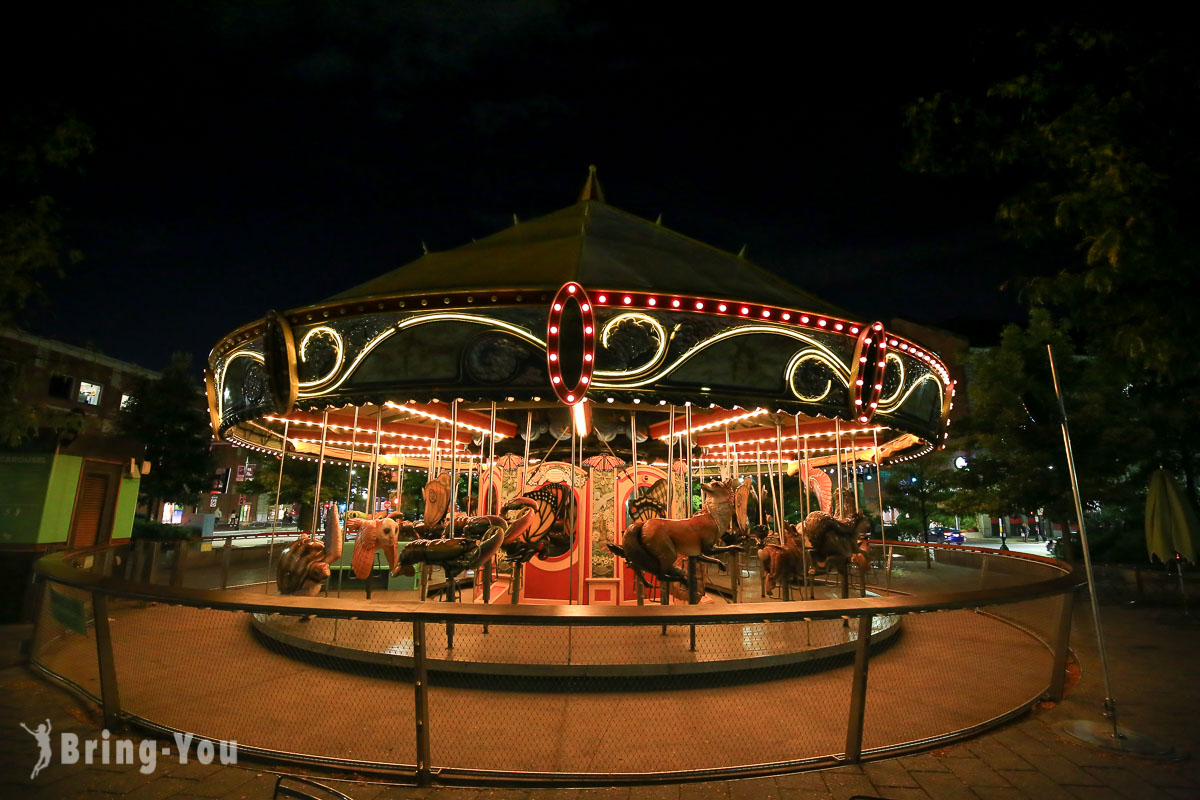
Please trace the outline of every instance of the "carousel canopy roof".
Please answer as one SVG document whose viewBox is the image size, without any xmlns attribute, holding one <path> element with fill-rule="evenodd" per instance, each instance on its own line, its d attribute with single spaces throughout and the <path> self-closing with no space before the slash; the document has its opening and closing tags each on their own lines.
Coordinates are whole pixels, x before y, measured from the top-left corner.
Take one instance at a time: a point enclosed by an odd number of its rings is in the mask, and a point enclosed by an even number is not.
<svg viewBox="0 0 1200 800">
<path fill-rule="evenodd" d="M 675 291 L 797 308 L 843 317 L 854 316 L 736 255 L 728 253 L 606 204 L 586 187 L 580 201 L 573 206 L 513 226 L 485 238 L 448 251 L 429 253 L 413 262 L 325 300 L 329 302 L 345 302 L 406 293 L 507 288 L 554 291 L 568 282 L 630 290 Z"/>
</svg>

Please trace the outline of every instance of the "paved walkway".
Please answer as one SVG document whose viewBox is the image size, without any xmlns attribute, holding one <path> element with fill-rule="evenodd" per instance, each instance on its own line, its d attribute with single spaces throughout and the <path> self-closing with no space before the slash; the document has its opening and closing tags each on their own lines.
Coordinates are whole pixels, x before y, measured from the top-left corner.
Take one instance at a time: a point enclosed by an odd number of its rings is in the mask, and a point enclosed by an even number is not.
<svg viewBox="0 0 1200 800">
<path fill-rule="evenodd" d="M 1055 725 L 1069 719 L 1097 719 L 1103 693 L 1088 606 L 1082 602 L 1077 604 L 1074 637 L 1083 675 L 1062 704 L 1042 709 L 971 741 L 908 757 L 774 778 L 635 788 L 502 790 L 450 788 L 421 789 L 322 778 L 356 800 L 427 797 L 450 800 L 543 800 L 567 796 L 642 800 L 708 798 L 792 800 L 868 795 L 890 798 L 1200 798 L 1200 771 L 1196 758 L 1177 763 L 1141 759 L 1076 745 L 1056 733 Z M 153 774 L 142 775 L 135 766 L 58 764 L 58 733 L 75 732 L 83 739 L 95 737 L 100 726 L 95 711 L 21 666 L 0 670 L 0 792 L 4 797 L 165 799 L 270 797 L 278 765 L 248 762 L 244 756 L 239 766 L 184 764 L 160 756 Z M 1200 701 L 1194 678 L 1200 653 L 1200 624 L 1174 609 L 1103 606 L 1114 688 L 1125 725 L 1200 755 L 1200 733 L 1196 728 Z M 54 731 L 55 759 L 32 783 L 28 774 L 37 757 L 36 743 L 17 723 L 33 726 L 48 718 Z M 938 674 L 912 674 L 909 684 L 893 685 L 892 692 L 938 694 Z M 994 679 L 1003 682 L 1007 666 L 996 663 Z M 203 675 L 179 676 L 182 681 L 203 680 Z M 471 736 L 469 719 L 462 733 Z"/>
</svg>

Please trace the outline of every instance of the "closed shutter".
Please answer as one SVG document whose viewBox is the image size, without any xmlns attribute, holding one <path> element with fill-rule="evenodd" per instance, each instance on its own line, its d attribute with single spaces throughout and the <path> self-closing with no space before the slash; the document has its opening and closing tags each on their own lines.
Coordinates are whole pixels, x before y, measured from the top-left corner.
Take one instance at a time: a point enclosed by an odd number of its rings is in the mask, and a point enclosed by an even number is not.
<svg viewBox="0 0 1200 800">
<path fill-rule="evenodd" d="M 97 543 L 104 513 L 109 484 L 109 476 L 104 474 L 87 473 L 84 477 L 72 523 L 71 542 L 74 547 L 87 547 Z"/>
</svg>

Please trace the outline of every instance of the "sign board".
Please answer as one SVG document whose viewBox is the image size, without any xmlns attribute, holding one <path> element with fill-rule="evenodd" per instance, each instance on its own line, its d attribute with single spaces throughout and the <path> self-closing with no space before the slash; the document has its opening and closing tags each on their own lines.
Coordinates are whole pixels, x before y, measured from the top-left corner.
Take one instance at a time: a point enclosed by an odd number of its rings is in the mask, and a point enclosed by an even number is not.
<svg viewBox="0 0 1200 800">
<path fill-rule="evenodd" d="M 212 551 L 213 547 L 212 542 L 202 542 L 200 546 L 200 552 L 208 552 Z"/>
<path fill-rule="evenodd" d="M 210 508 L 216 508 L 218 504 L 218 499 L 219 499 L 218 495 L 212 494 L 214 495 L 210 495 Z"/>
<path fill-rule="evenodd" d="M 83 601 L 72 595 L 66 594 L 51 588 L 50 592 L 51 610 L 53 618 L 65 628 L 81 635 L 87 636 L 87 618 Z"/>
<path fill-rule="evenodd" d="M 244 465 L 239 465 L 236 469 L 236 475 L 235 480 L 238 482 L 242 482 L 246 480 L 246 474 Z"/>
</svg>

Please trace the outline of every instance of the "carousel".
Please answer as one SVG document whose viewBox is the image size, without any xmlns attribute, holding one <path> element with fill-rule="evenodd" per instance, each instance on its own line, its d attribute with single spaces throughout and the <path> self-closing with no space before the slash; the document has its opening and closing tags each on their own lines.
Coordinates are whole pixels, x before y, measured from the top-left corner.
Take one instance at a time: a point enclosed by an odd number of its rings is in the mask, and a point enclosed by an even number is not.
<svg viewBox="0 0 1200 800">
<path fill-rule="evenodd" d="M 428 252 L 414 262 L 308 306 L 268 314 L 226 335 L 210 354 L 206 386 L 216 436 L 281 460 L 281 471 L 300 459 L 318 463 L 316 502 L 327 465 L 351 465 L 366 475 L 367 496 L 350 496 L 274 556 L 278 592 L 318 595 L 357 581 L 378 592 L 402 585 L 425 594 L 443 576 L 443 598 L 464 602 L 605 605 L 815 598 L 817 575 L 846 572 L 883 509 L 879 469 L 942 447 L 956 389 L 944 362 L 926 347 L 813 296 L 734 254 L 724 252 L 606 204 L 593 168 L 575 205 L 445 252 Z M 406 481 L 423 482 L 421 508 L 400 509 Z M 788 500 L 803 525 L 786 524 Z"/>
</svg>

